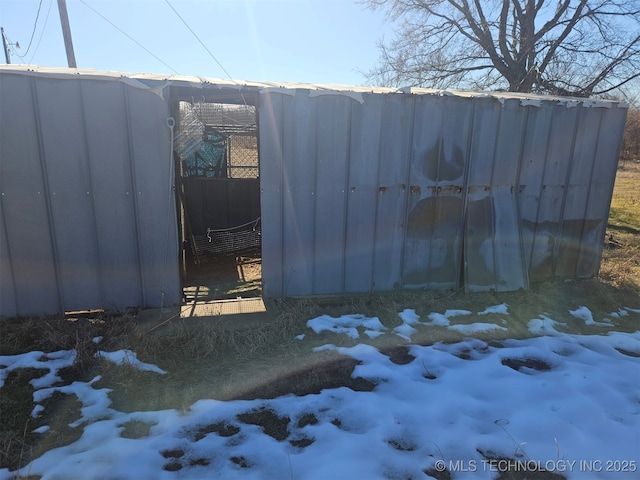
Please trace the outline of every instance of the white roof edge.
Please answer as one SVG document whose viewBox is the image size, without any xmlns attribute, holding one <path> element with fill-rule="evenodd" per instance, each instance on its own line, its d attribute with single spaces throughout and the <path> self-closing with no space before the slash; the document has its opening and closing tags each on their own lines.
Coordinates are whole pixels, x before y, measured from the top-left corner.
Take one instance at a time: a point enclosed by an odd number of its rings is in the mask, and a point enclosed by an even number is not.
<svg viewBox="0 0 640 480">
<path fill-rule="evenodd" d="M 398 88 L 366 86 L 316 84 L 238 80 L 162 74 L 137 73 L 87 69 L 74 69 L 59 67 L 47 67 L 31 65 L 0 65 L 0 73 L 12 73 L 53 78 L 71 78 L 80 76 L 88 79 L 122 81 L 132 86 L 149 89 L 161 95 L 162 89 L 169 85 L 202 88 L 208 85 L 216 87 L 238 89 L 246 88 L 258 91 L 279 92 L 283 93 L 287 90 L 315 90 L 314 96 L 325 93 L 344 94 L 355 99 L 364 93 L 391 94 L 407 94 L 441 96 L 452 96 L 464 98 L 492 98 L 501 102 L 511 99 L 520 100 L 523 105 L 539 106 L 540 102 L 556 102 L 567 107 L 579 104 L 588 107 L 602 107 L 609 108 L 615 105 L 621 108 L 628 108 L 630 104 L 621 100 L 607 100 L 528 94 L 500 91 L 473 91 L 408 87 Z M 146 85 L 143 81 L 159 82 L 155 85 Z"/>
</svg>

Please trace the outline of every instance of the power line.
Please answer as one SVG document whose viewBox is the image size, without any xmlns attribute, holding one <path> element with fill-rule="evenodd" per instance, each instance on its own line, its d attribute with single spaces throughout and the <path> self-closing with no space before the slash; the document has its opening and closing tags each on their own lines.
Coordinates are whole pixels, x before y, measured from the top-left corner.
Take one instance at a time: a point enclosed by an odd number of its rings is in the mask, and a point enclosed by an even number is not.
<svg viewBox="0 0 640 480">
<path fill-rule="evenodd" d="M 179 73 L 165 62 L 137 41 L 123 30 L 108 19 L 83 0 L 80 0 L 82 4 L 83 4 L 93 11 L 96 14 L 111 25 L 144 50 L 168 68 L 174 73 L 179 75 Z"/>
<path fill-rule="evenodd" d="M 50 0 L 49 5 L 49 6 L 42 30 L 34 51 L 31 57 L 28 62 L 28 64 L 31 64 L 31 62 L 35 56 L 39 48 L 39 46 L 41 42 L 45 32 L 51 10 L 53 4 L 53 0 Z"/>
<path fill-rule="evenodd" d="M 25 55 L 17 55 L 21 58 L 24 58 L 28 53 L 31 47 L 33 41 L 37 26 L 40 13 L 43 1 L 44 0 L 40 0 L 34 25 L 30 40 L 27 49 L 24 54 Z"/>
<path fill-rule="evenodd" d="M 164 0 L 174 12 L 180 19 L 193 35 L 208 53 L 211 57 L 219 66 L 225 73 L 229 78 L 233 80 L 233 79 L 229 73 L 202 41 L 194 31 L 184 19 L 178 12 L 171 4 L 168 0 Z"/>
</svg>

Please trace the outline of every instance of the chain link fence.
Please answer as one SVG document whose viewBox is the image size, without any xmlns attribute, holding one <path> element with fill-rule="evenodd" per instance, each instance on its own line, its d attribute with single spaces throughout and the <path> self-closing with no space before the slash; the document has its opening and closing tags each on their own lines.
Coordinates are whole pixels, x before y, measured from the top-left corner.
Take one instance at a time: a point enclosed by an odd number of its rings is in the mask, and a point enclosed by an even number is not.
<svg viewBox="0 0 640 480">
<path fill-rule="evenodd" d="M 188 177 L 219 178 L 259 178 L 258 146 L 255 107 L 250 105 L 239 105 L 203 102 L 194 102 L 180 101 L 179 112 L 174 142 L 175 151 L 181 162 L 183 176 Z"/>
</svg>

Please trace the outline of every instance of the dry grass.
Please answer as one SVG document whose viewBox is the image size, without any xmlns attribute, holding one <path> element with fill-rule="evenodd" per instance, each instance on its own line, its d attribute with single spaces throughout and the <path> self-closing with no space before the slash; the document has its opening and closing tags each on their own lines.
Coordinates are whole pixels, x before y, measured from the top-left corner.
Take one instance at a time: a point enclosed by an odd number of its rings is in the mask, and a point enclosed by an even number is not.
<svg viewBox="0 0 640 480">
<path fill-rule="evenodd" d="M 640 162 L 626 162 L 624 166 L 618 170 L 612 202 L 607 232 L 607 238 L 599 277 L 605 282 L 613 286 L 640 296 Z"/>
</svg>

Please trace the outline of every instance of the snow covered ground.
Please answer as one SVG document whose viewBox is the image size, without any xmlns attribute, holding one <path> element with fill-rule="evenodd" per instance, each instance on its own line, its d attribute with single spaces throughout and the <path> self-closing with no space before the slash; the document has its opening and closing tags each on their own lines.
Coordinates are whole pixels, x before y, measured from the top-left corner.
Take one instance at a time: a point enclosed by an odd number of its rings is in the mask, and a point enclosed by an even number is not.
<svg viewBox="0 0 640 480">
<path fill-rule="evenodd" d="M 0 392 L 9 371 L 24 367 L 46 368 L 50 373 L 32 382 L 36 404 L 57 391 L 75 394 L 82 404 L 82 418 L 70 426 L 84 429 L 81 437 L 70 445 L 46 452 L 19 471 L 23 475 L 42 475 L 44 479 L 154 479 L 169 478 L 330 479 L 345 478 L 388 479 L 426 478 L 446 469 L 453 478 L 496 478 L 505 470 L 548 470 L 572 479 L 606 478 L 621 479 L 640 478 L 640 333 L 615 332 L 615 319 L 640 312 L 626 307 L 596 320 L 586 306 L 567 313 L 573 318 L 599 328 L 601 335 L 571 335 L 562 333 L 562 323 L 542 314 L 527 324 L 537 338 L 488 342 L 472 338 L 476 332 L 507 329 L 508 321 L 461 323 L 455 321 L 473 314 L 485 318 L 509 317 L 508 305 L 501 304 L 479 312 L 452 310 L 431 313 L 423 320 L 411 309 L 399 313 L 402 324 L 390 330 L 377 319 L 354 314 L 336 318 L 323 316 L 307 321 L 307 328 L 296 339 L 326 331 L 356 339 L 396 334 L 408 347 L 414 361 L 400 365 L 364 342 L 349 348 L 327 344 L 315 350 L 333 349 L 360 362 L 353 374 L 376 383 L 374 391 L 357 392 L 347 388 L 328 389 L 314 395 L 281 397 L 270 400 L 232 401 L 199 400 L 186 412 L 172 410 L 125 413 L 112 409 L 107 390 L 93 387 L 99 379 L 62 385 L 57 370 L 74 363 L 75 351 L 29 352 L 20 355 L 0 357 Z M 456 330 L 470 337 L 457 343 L 423 346 L 411 345 L 411 335 L 424 326 Z M 116 364 L 125 363 L 163 376 L 163 369 L 139 361 L 133 351 L 98 353 Z M 251 421 L 252 416 L 268 416 L 283 427 L 278 430 L 267 429 Z M 130 426 L 148 426 L 138 439 L 124 431 Z M 0 469 L 0 480 L 9 479 L 16 473 Z M 33 416 L 41 414 L 42 407 L 36 406 Z"/>
</svg>

